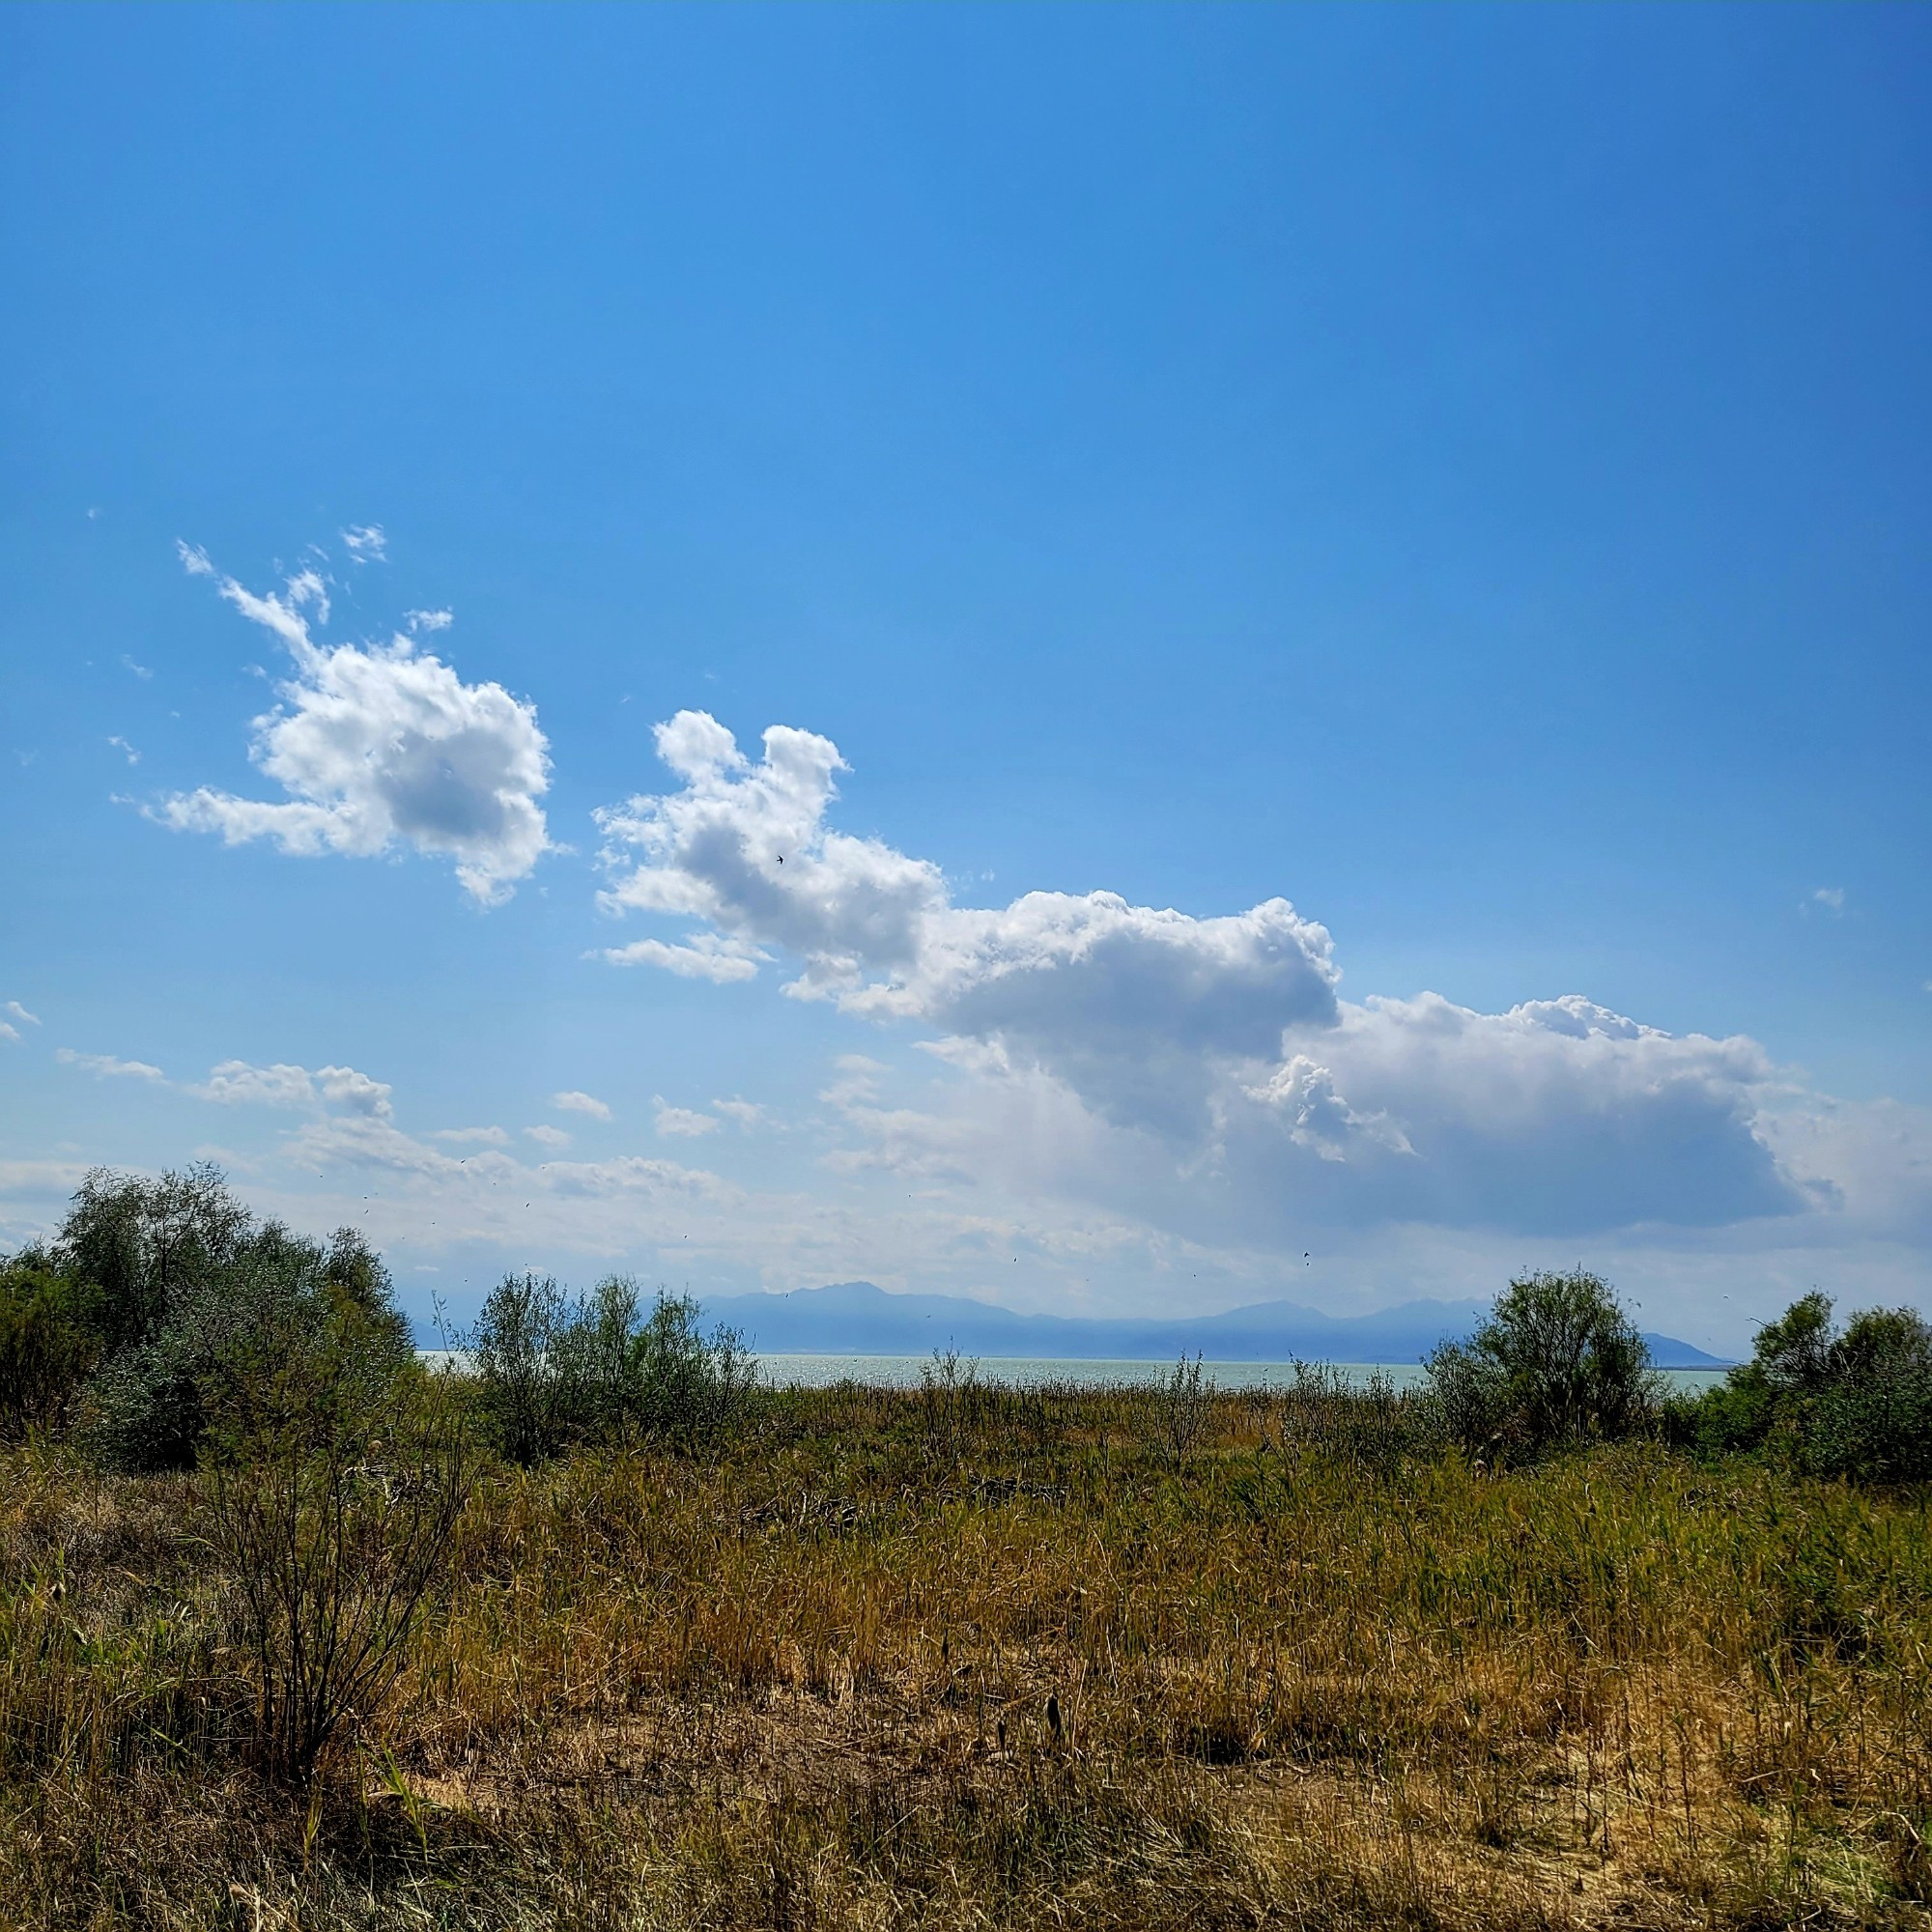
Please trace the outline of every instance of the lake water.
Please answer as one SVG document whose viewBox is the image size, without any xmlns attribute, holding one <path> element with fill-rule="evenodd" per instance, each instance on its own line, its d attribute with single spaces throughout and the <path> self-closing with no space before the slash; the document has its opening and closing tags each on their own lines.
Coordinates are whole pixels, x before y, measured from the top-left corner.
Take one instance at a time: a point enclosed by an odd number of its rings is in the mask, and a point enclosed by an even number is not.
<svg viewBox="0 0 1932 1932">
<path fill-rule="evenodd" d="M 824 1387 L 847 1380 L 882 1387 L 917 1387 L 934 1364 L 932 1356 L 871 1354 L 770 1354 L 756 1355 L 761 1378 L 775 1386 Z M 971 1363 L 980 1381 L 1022 1385 L 1056 1382 L 1089 1386 L 1165 1382 L 1174 1374 L 1175 1362 L 1133 1359 L 959 1357 L 958 1369 L 962 1376 Z M 1293 1383 L 1296 1366 L 1292 1362 L 1203 1361 L 1203 1378 L 1223 1389 L 1237 1390 Z M 1419 1363 L 1381 1364 L 1312 1363 L 1356 1386 L 1366 1386 L 1373 1377 L 1383 1377 L 1398 1390 L 1423 1384 L 1427 1374 Z M 1720 1369 L 1668 1369 L 1658 1372 L 1674 1392 L 1696 1393 L 1722 1382 L 1726 1372 Z M 418 1350 L 420 1357 L 432 1367 L 461 1364 L 466 1359 L 459 1351 Z"/>
<path fill-rule="evenodd" d="M 781 1386 L 828 1386 L 846 1379 L 878 1386 L 918 1387 L 923 1373 L 934 1368 L 932 1356 L 892 1355 L 762 1354 L 757 1357 L 764 1379 Z M 1045 1382 L 1083 1384 L 1159 1383 L 1172 1377 L 1176 1364 L 1162 1361 L 982 1357 L 976 1364 L 979 1380 L 1017 1385 Z M 1293 1383 L 1296 1367 L 1291 1362 L 1202 1362 L 1203 1378 L 1226 1390 Z M 1356 1385 L 1366 1385 L 1372 1377 L 1383 1376 L 1398 1389 L 1419 1385 L 1427 1379 L 1420 1363 L 1398 1364 L 1315 1364 Z M 1723 1369 L 1677 1369 L 1659 1372 L 1674 1391 L 1695 1393 L 1724 1380 Z M 962 1356 L 958 1367 L 963 1374 L 968 1359 Z"/>
</svg>

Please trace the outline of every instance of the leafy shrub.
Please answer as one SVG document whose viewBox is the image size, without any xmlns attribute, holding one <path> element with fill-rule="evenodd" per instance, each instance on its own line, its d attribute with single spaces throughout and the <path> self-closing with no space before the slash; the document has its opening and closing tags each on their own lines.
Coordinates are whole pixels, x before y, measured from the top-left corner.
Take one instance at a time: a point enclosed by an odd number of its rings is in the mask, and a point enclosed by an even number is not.
<svg viewBox="0 0 1932 1932">
<path fill-rule="evenodd" d="M 109 1461 L 131 1469 L 185 1468 L 195 1463 L 242 1350 L 287 1350 L 300 1338 L 328 1334 L 364 1376 L 385 1382 L 414 1360 L 408 1324 L 395 1307 L 384 1264 L 356 1231 L 344 1229 L 325 1244 L 294 1234 L 278 1223 L 258 1223 L 211 1165 L 151 1180 L 96 1170 L 87 1177 L 45 1260 L 77 1283 L 101 1362 L 89 1389 L 93 1440 Z"/>
<path fill-rule="evenodd" d="M 1882 1482 L 1932 1480 L 1932 1325 L 1909 1308 L 1857 1313 L 1840 1333 L 1833 1330 L 1832 1299 L 1814 1291 L 1758 1332 L 1751 1360 L 1732 1371 L 1723 1385 L 1676 1409 L 1673 1433 L 1710 1454 L 1755 1449 L 1821 1474 Z"/>
<path fill-rule="evenodd" d="M 31 1258 L 0 1265 L 0 1440 L 16 1439 L 32 1429 L 50 1430 L 63 1424 L 100 1353 L 96 1296 L 89 1290 Z"/>
<path fill-rule="evenodd" d="M 757 1368 L 740 1333 L 720 1323 L 706 1336 L 699 1331 L 700 1305 L 691 1296 L 668 1296 L 660 1291 L 649 1318 L 631 1339 L 627 1358 L 630 1409 L 642 1433 L 691 1445 L 724 1436 L 739 1418 Z M 605 1284 L 605 1291 L 616 1287 L 621 1295 L 636 1296 L 629 1284 Z"/>
<path fill-rule="evenodd" d="M 735 1331 L 721 1327 L 704 1336 L 696 1300 L 660 1293 L 648 1318 L 641 1319 L 639 1290 L 627 1277 L 609 1277 L 588 1295 L 570 1300 L 551 1277 L 507 1275 L 490 1294 L 467 1342 L 476 1368 L 480 1409 L 495 1443 L 508 1459 L 526 1465 L 583 1442 L 626 1444 L 647 1438 L 677 1440 L 688 1446 L 726 1432 L 743 1405 L 755 1366 Z"/>
<path fill-rule="evenodd" d="M 1432 1388 L 1446 1431 L 1471 1454 L 1504 1457 L 1630 1435 L 1649 1426 L 1661 1395 L 1643 1339 L 1600 1276 L 1578 1272 L 1539 1272 L 1513 1281 L 1468 1342 L 1443 1344 L 1427 1360 Z"/>
<path fill-rule="evenodd" d="M 212 1163 L 199 1163 L 154 1180 L 99 1168 L 89 1171 L 74 1197 L 51 1251 L 50 1262 L 73 1280 L 93 1285 L 99 1295 L 98 1316 L 105 1356 L 154 1336 L 179 1302 L 231 1259 L 254 1228 L 253 1218 Z"/>
<path fill-rule="evenodd" d="M 291 1239 L 245 1254 L 226 1273 L 225 1323 L 197 1378 L 214 1547 L 238 1587 L 243 1648 L 253 1662 L 257 1690 L 255 1740 L 262 1768 L 276 1778 L 306 1785 L 344 1723 L 370 1719 L 404 1666 L 412 1635 L 450 1583 L 452 1536 L 473 1480 L 474 1456 L 446 1384 L 397 1354 L 379 1307 L 374 1320 L 313 1245 Z"/>
</svg>

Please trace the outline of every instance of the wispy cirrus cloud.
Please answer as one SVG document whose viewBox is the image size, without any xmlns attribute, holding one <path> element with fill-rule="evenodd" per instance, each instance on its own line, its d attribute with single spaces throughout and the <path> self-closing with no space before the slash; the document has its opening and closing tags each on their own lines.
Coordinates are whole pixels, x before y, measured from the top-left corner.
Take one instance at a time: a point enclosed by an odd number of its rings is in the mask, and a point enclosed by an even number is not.
<svg viewBox="0 0 1932 1932">
<path fill-rule="evenodd" d="M 387 537 L 380 525 L 349 526 L 338 533 L 345 551 L 354 563 L 385 562 Z"/>
<path fill-rule="evenodd" d="M 161 1068 L 142 1061 L 122 1059 L 111 1055 L 80 1052 L 65 1047 L 56 1049 L 55 1057 L 58 1062 L 78 1067 L 100 1078 L 124 1078 L 147 1082 L 165 1083 L 166 1076 Z"/>
</svg>

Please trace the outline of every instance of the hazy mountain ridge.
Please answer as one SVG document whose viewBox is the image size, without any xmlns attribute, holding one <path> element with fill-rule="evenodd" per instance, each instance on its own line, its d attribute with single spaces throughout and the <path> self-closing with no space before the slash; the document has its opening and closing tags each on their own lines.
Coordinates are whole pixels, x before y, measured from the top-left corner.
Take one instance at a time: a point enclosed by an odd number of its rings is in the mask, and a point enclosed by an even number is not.
<svg viewBox="0 0 1932 1932">
<path fill-rule="evenodd" d="M 1360 1317 L 1338 1318 L 1285 1300 L 1260 1303 L 1206 1317 L 1179 1319 L 1085 1318 L 1021 1314 L 965 1297 L 889 1293 L 867 1282 L 849 1282 L 784 1293 L 713 1297 L 704 1300 L 705 1317 L 742 1329 L 754 1350 L 769 1353 L 923 1354 L 935 1348 L 954 1348 L 964 1354 L 1075 1359 L 1173 1359 L 1184 1352 L 1225 1361 L 1297 1359 L 1393 1364 L 1419 1360 L 1439 1342 L 1470 1334 L 1488 1309 L 1488 1302 L 1417 1300 Z M 1675 1337 L 1645 1333 L 1659 1367 L 1719 1367 L 1721 1360 Z"/>
</svg>

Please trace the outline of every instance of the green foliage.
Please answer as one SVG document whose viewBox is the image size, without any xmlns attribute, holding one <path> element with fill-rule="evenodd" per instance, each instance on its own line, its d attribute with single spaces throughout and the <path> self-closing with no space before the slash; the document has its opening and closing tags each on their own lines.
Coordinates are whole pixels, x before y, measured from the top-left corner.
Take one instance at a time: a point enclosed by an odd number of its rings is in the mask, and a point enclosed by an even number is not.
<svg viewBox="0 0 1932 1932">
<path fill-rule="evenodd" d="M 51 1251 L 52 1264 L 74 1280 L 92 1284 L 99 1293 L 99 1320 L 105 1355 L 111 1356 L 156 1334 L 181 1300 L 205 1285 L 234 1255 L 254 1227 L 252 1217 L 213 1164 L 199 1163 L 153 1180 L 98 1168 L 89 1172 L 75 1195 Z"/>
<path fill-rule="evenodd" d="M 478 1378 L 477 1399 L 487 1431 L 502 1455 L 526 1466 L 584 1442 L 623 1445 L 653 1437 L 692 1444 L 723 1435 L 741 1411 L 755 1367 L 735 1331 L 721 1327 L 706 1337 L 699 1329 L 699 1306 L 693 1298 L 659 1294 L 648 1318 L 641 1318 L 638 1286 L 623 1276 L 607 1278 L 589 1295 L 569 1299 L 552 1277 L 507 1275 L 490 1294 L 467 1342 Z"/>
<path fill-rule="evenodd" d="M 0 1440 L 17 1439 L 31 1430 L 52 1430 L 64 1424 L 100 1352 L 97 1295 L 88 1288 L 44 1265 L 44 1258 L 35 1254 L 0 1265 Z"/>
<path fill-rule="evenodd" d="M 1758 1332 L 1751 1360 L 1733 1370 L 1723 1385 L 1675 1408 L 1672 1434 L 1709 1455 L 1754 1450 L 1816 1473 L 1875 1482 L 1932 1481 L 1932 1325 L 1909 1308 L 1857 1313 L 1841 1332 L 1834 1332 L 1831 1298 L 1814 1291 Z"/>
<path fill-rule="evenodd" d="M 1431 1354 L 1426 1365 L 1446 1431 L 1470 1453 L 1502 1459 L 1597 1439 L 1617 1439 L 1646 1429 L 1658 1406 L 1659 1391 L 1645 1343 L 1605 1282 L 1595 1274 L 1539 1272 L 1513 1281 L 1469 1342 L 1445 1344 Z"/>
<path fill-rule="evenodd" d="M 408 1324 L 394 1305 L 384 1264 L 357 1232 L 344 1229 L 326 1244 L 295 1235 L 277 1222 L 258 1223 L 211 1165 L 151 1180 L 96 1170 L 88 1176 L 45 1259 L 71 1284 L 100 1363 L 88 1391 L 92 1439 L 108 1462 L 142 1470 L 189 1467 L 212 1439 L 238 1389 L 254 1384 L 256 1363 L 307 1361 L 322 1350 L 335 1364 L 335 1375 L 384 1385 L 414 1360 Z"/>
</svg>

